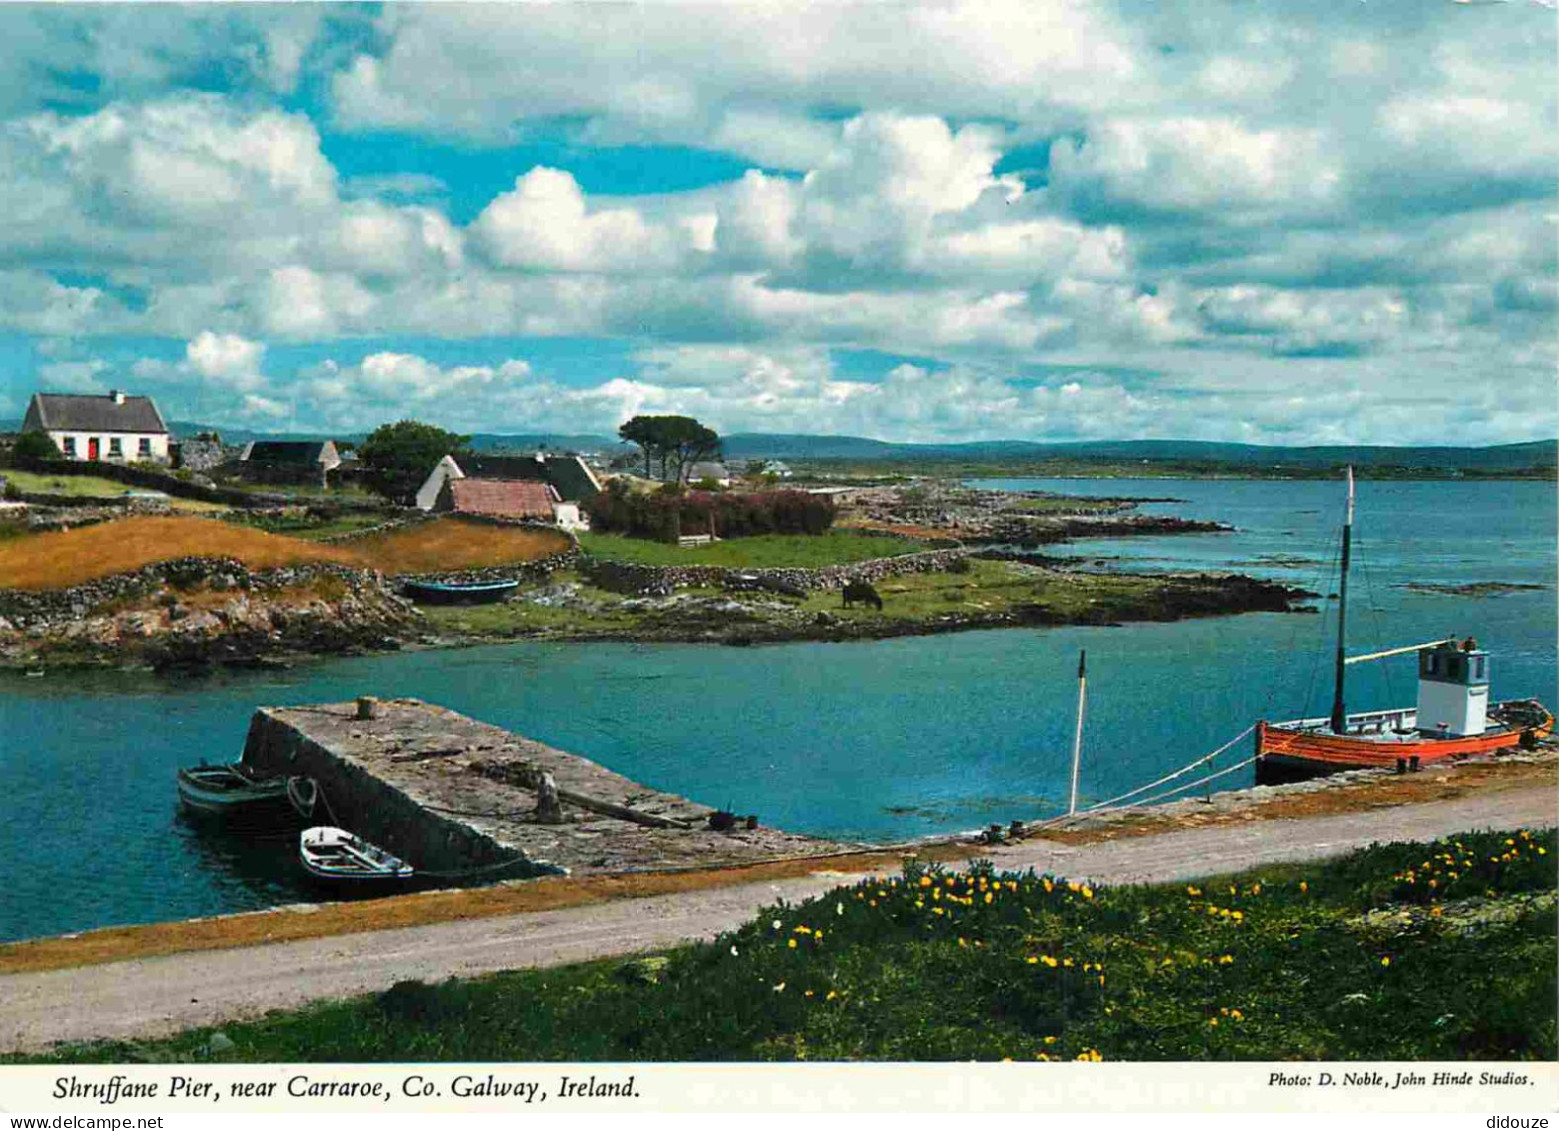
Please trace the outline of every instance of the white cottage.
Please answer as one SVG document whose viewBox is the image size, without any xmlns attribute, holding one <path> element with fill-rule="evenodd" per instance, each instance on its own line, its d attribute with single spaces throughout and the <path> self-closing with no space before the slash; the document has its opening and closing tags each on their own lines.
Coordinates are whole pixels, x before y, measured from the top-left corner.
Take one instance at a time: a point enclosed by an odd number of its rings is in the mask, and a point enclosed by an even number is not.
<svg viewBox="0 0 1559 1131">
<path fill-rule="evenodd" d="M 151 397 L 131 396 L 115 389 L 106 395 L 34 394 L 29 404 L 21 431 L 48 434 L 67 459 L 96 461 L 169 463 L 170 434 L 157 407 Z"/>
</svg>

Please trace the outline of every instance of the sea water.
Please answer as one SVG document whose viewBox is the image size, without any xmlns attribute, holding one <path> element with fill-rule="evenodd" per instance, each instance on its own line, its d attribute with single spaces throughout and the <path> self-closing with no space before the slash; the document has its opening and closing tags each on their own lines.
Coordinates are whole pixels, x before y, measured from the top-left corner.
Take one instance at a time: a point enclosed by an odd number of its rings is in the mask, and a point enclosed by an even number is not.
<svg viewBox="0 0 1559 1131">
<path fill-rule="evenodd" d="M 256 706 L 336 701 L 362 694 L 420 697 L 594 759 L 634 779 L 794 831 L 883 842 L 1055 814 L 1067 801 L 1079 650 L 1087 649 L 1090 681 L 1081 783 L 1083 804 L 1135 787 L 1219 746 L 1256 720 L 1325 713 L 1330 701 L 1332 605 L 1322 599 L 1315 614 L 1247 614 L 1164 624 L 983 631 L 870 642 L 760 646 L 525 643 L 321 661 L 288 670 L 171 677 L 105 672 L 0 677 L 0 940 L 256 908 L 314 896 L 297 872 L 291 836 L 247 839 L 215 835 L 178 817 L 173 774 L 180 765 L 236 759 Z M 1555 488 L 1551 482 L 1360 483 L 1349 648 L 1365 651 L 1452 635 L 1473 635 L 1493 653 L 1494 698 L 1555 697 Z M 1175 496 L 1143 511 L 1228 522 L 1234 533 L 1110 539 L 1046 548 L 1098 568 L 1238 570 L 1329 593 L 1343 498 L 1336 482 L 998 480 L 997 486 L 1096 495 Z M 1412 704 L 1412 656 L 1350 669 L 1350 710 Z M 1421 588 L 1472 583 L 1538 586 L 1471 598 Z M 1247 739 L 1215 764 L 1224 767 L 1249 756 Z M 1217 787 L 1249 784 L 1248 768 L 1219 780 Z"/>
</svg>

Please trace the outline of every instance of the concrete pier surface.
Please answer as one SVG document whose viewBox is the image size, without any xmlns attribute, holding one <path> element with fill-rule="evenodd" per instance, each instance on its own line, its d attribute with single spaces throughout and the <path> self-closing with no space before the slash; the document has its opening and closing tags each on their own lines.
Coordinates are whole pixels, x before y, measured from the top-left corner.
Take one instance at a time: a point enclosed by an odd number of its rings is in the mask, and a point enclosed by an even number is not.
<svg viewBox="0 0 1559 1131">
<path fill-rule="evenodd" d="M 711 807 L 635 782 L 588 759 L 416 699 L 372 700 L 362 718 L 357 703 L 262 708 L 253 716 L 242 760 L 259 774 L 303 775 L 314 779 L 321 791 L 312 821 L 341 826 L 396 854 L 419 870 L 451 876 L 510 878 L 561 871 L 579 874 L 718 867 L 836 853 L 852 847 L 764 827 L 710 828 Z M 550 816 L 538 802 L 544 778 L 555 785 L 557 802 Z"/>
</svg>

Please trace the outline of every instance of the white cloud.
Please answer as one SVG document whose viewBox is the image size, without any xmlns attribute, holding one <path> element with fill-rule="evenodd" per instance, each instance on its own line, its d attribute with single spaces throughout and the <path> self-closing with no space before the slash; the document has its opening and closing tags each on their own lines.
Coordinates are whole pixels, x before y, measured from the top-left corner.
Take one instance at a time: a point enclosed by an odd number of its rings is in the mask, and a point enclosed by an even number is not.
<svg viewBox="0 0 1559 1131">
<path fill-rule="evenodd" d="M 584 194 L 569 172 L 538 166 L 517 179 L 513 190 L 494 199 L 471 226 L 471 237 L 488 258 L 499 266 L 518 269 L 599 272 L 667 269 L 675 265 L 679 253 L 673 234 L 650 226 L 638 212 L 628 207 L 589 211 Z"/>
</svg>

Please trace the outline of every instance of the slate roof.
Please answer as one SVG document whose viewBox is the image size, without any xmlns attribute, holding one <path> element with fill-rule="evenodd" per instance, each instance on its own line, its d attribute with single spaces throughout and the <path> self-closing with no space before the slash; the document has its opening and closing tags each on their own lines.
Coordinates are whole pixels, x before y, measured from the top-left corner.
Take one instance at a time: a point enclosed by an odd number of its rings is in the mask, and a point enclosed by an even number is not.
<svg viewBox="0 0 1559 1131">
<path fill-rule="evenodd" d="M 590 471 L 578 456 L 527 455 L 466 455 L 458 457 L 458 466 L 467 476 L 479 478 L 545 482 L 554 487 L 561 501 L 586 502 L 600 492 L 600 488 Z"/>
<path fill-rule="evenodd" d="M 22 431 L 67 431 L 166 434 L 168 430 L 153 400 L 144 396 L 124 396 L 121 403 L 116 403 L 113 395 L 84 395 L 35 393 L 30 401 Z"/>
<path fill-rule="evenodd" d="M 311 466 L 324 462 L 324 452 L 328 442 L 306 441 L 253 441 L 244 458 L 251 463 L 261 463 L 270 465 Z"/>
<path fill-rule="evenodd" d="M 557 499 L 557 492 L 545 482 L 468 478 L 449 481 L 446 486 L 454 512 L 551 521 L 554 517 L 553 504 Z"/>
</svg>

